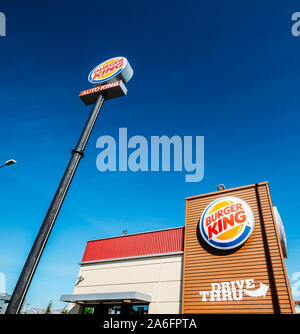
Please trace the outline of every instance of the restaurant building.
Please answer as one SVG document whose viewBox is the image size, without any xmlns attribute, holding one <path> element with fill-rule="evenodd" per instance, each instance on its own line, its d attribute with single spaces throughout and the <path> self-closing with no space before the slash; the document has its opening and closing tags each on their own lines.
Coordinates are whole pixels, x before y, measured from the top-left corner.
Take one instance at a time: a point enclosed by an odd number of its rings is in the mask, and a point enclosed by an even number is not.
<svg viewBox="0 0 300 334">
<path fill-rule="evenodd" d="M 296 313 L 284 260 L 286 253 L 286 241 L 282 222 L 277 208 L 273 206 L 267 181 L 255 184 L 231 189 L 224 189 L 214 192 L 186 198 L 186 217 L 185 226 L 89 241 L 86 246 L 73 294 L 61 296 L 61 301 L 69 302 L 69 313 L 121 314 L 147 313 L 151 314 L 226 313 Z"/>
</svg>

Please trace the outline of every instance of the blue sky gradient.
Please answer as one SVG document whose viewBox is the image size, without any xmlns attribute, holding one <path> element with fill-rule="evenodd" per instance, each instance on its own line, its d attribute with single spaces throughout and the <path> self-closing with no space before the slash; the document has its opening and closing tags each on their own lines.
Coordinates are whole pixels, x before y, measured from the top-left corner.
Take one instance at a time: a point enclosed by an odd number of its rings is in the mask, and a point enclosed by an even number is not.
<svg viewBox="0 0 300 334">
<path fill-rule="evenodd" d="M 102 61 L 115 56 L 126 56 L 134 69 L 134 78 L 127 84 L 128 96 L 105 103 L 45 250 L 26 298 L 29 307 L 46 307 L 51 298 L 55 308 L 61 308 L 66 304 L 59 302 L 60 295 L 72 293 L 74 285 L 87 240 L 120 235 L 125 228 L 131 233 L 185 225 L 185 197 L 215 191 L 217 184 L 223 183 L 229 188 L 269 180 L 272 198 L 280 213 L 285 227 L 288 245 L 288 276 L 300 271 L 300 228 L 298 223 L 300 146 L 299 125 L 300 39 L 291 34 L 292 14 L 300 10 L 299 1 L 274 1 L 270 3 L 259 1 L 153 1 L 145 3 L 141 1 L 112 2 L 90 1 L 85 3 L 72 1 L 48 2 L 29 1 L 25 3 L 3 0 L 0 7 L 7 19 L 7 37 L 0 37 L 0 127 L 0 162 L 14 157 L 18 164 L 0 169 L 1 204 L 0 227 L 0 271 L 6 275 L 7 291 L 12 292 L 34 240 L 91 108 L 84 105 L 78 97 L 79 91 L 92 87 L 87 79 L 90 71 Z M 96 167 L 96 158 L 99 152 L 95 145 L 99 136 L 108 135 L 118 138 L 118 130 L 121 126 L 128 128 L 128 136 L 141 135 L 149 139 L 153 135 L 205 136 L 205 173 L 203 181 L 196 183 L 184 182 L 185 172 L 99 172 Z"/>
</svg>

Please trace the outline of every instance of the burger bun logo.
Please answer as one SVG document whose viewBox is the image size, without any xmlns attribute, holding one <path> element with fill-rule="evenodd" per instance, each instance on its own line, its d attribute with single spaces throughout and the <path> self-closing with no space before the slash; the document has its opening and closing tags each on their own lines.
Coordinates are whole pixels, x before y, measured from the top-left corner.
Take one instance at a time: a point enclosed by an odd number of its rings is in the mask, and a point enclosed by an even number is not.
<svg viewBox="0 0 300 334">
<path fill-rule="evenodd" d="M 236 197 L 229 196 L 227 197 L 223 197 L 216 200 L 209 204 L 204 210 L 199 222 L 200 233 L 203 239 L 211 246 L 218 249 L 227 250 L 236 248 L 245 243 L 252 233 L 254 228 L 254 215 L 249 205 L 243 200 Z"/>
<path fill-rule="evenodd" d="M 95 67 L 90 73 L 87 79 L 96 86 L 117 81 L 122 80 L 124 84 L 130 80 L 133 74 L 133 71 L 128 61 L 125 57 L 115 57 L 110 59 L 103 62 Z"/>
</svg>

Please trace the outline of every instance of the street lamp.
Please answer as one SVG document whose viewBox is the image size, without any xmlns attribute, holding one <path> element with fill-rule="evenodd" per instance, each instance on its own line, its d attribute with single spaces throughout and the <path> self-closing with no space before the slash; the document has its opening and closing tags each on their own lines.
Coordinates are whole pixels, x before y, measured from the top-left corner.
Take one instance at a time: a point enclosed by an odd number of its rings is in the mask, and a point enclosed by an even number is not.
<svg viewBox="0 0 300 334">
<path fill-rule="evenodd" d="M 0 168 L 11 165 L 16 163 L 16 160 L 12 159 L 8 160 L 4 163 L 6 164 L 1 165 Z"/>
</svg>

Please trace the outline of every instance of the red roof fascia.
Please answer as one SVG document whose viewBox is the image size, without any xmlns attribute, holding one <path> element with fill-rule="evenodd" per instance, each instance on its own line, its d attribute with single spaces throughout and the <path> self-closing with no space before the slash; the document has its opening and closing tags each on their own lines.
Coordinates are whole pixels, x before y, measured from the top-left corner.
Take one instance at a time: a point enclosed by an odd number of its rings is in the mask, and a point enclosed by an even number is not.
<svg viewBox="0 0 300 334">
<path fill-rule="evenodd" d="M 82 262 L 87 262 L 100 260 L 115 259 L 151 255 L 157 254 L 174 253 L 183 251 L 183 227 L 150 232 L 129 235 L 92 241 L 88 241 L 83 257 Z"/>
</svg>

